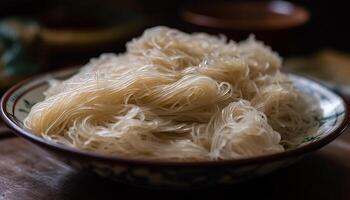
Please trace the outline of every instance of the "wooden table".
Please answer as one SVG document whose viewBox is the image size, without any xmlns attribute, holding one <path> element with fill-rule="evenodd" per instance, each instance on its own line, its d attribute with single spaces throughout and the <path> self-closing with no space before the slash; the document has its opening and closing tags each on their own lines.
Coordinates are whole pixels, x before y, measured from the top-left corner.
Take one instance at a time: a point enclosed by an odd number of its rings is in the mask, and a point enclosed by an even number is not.
<svg viewBox="0 0 350 200">
<path fill-rule="evenodd" d="M 85 171 L 77 171 L 66 165 L 51 158 L 44 152 L 18 137 L 8 135 L 0 138 L 0 200 L 43 200 L 82 199 L 86 200 L 93 199 L 127 199 L 141 195 L 145 198 L 160 199 L 183 199 L 192 197 L 195 199 L 201 199 L 212 195 L 212 198 L 243 199 L 256 198 L 285 200 L 312 199 L 316 199 L 320 200 L 327 199 L 346 200 L 350 199 L 350 130 L 326 147 L 295 164 L 286 169 L 280 170 L 274 173 L 248 182 L 229 186 L 189 191 L 169 191 L 149 190 L 131 187 L 104 179 Z"/>
</svg>

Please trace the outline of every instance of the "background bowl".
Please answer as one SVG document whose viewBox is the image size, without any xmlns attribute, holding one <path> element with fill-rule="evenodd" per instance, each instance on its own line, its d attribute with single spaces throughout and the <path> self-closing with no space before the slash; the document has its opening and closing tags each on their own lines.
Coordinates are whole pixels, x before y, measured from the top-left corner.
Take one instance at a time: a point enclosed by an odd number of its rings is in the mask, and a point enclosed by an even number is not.
<svg viewBox="0 0 350 200">
<path fill-rule="evenodd" d="M 1 102 L 1 115 L 8 126 L 18 135 L 47 151 L 56 158 L 78 169 L 88 169 L 104 177 L 129 184 L 140 186 L 163 188 L 184 188 L 210 186 L 215 184 L 234 183 L 245 180 L 268 173 L 291 164 L 308 153 L 318 149 L 327 144 L 341 134 L 348 124 L 349 118 L 347 105 L 343 99 L 325 87 L 317 83 L 302 77 L 294 75 L 289 75 L 296 87 L 302 91 L 319 99 L 323 115 L 320 121 L 321 126 L 314 135 L 306 137 L 297 148 L 274 154 L 234 160 L 216 161 L 186 162 L 155 161 L 145 160 L 137 160 L 130 158 L 115 156 L 109 156 L 80 150 L 48 141 L 30 132 L 23 127 L 23 120 L 27 115 L 33 105 L 37 102 L 42 101 L 44 97 L 43 93 L 48 87 L 47 80 L 53 77 L 57 79 L 65 79 L 76 73 L 77 69 L 68 69 L 30 79 L 17 84 L 5 93 Z"/>
<path fill-rule="evenodd" d="M 224 34 L 229 38 L 238 41 L 246 39 L 249 34 L 254 34 L 258 39 L 263 41 L 268 44 L 279 53 L 286 54 L 294 53 L 298 48 L 302 48 L 305 44 L 299 45 L 296 43 L 301 43 L 297 37 L 303 29 L 303 26 L 310 20 L 310 14 L 308 10 L 296 4 L 286 1 L 277 0 L 263 1 L 223 1 L 219 0 L 214 3 L 211 1 L 196 1 L 186 4 L 180 12 L 180 17 L 187 25 L 188 31 L 199 32 L 207 32 L 213 34 Z"/>
</svg>

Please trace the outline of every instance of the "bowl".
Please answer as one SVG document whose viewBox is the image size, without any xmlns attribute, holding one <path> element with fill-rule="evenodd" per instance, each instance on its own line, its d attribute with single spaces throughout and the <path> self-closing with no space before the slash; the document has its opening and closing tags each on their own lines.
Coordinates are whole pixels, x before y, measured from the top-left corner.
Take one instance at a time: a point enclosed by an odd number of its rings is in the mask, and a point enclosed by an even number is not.
<svg viewBox="0 0 350 200">
<path fill-rule="evenodd" d="M 265 30 L 286 29 L 304 24 L 309 18 L 309 14 L 307 10 L 302 7 L 286 1 L 276 0 L 271 1 L 219 1 L 214 4 L 210 1 L 198 3 L 190 3 L 184 7 L 180 14 L 180 16 L 183 20 L 198 26 L 220 29 L 241 30 L 247 30 L 252 31 Z"/>
<path fill-rule="evenodd" d="M 196 1 L 188 3 L 181 9 L 179 16 L 188 32 L 207 32 L 213 34 L 224 34 L 230 39 L 237 41 L 245 39 L 250 34 L 254 34 L 258 39 L 263 41 L 271 46 L 280 53 L 285 54 L 295 53 L 304 47 L 300 37 L 305 31 L 304 25 L 310 20 L 310 12 L 305 8 L 294 3 L 279 0 L 257 1 L 219 1 L 214 2 L 210 1 Z"/>
<path fill-rule="evenodd" d="M 215 161 L 183 162 L 140 160 L 130 158 L 106 155 L 84 151 L 50 142 L 32 133 L 23 126 L 23 120 L 27 115 L 33 105 L 37 102 L 42 101 L 44 97 L 43 93 L 48 87 L 47 80 L 53 77 L 62 80 L 68 78 L 78 71 L 74 68 L 43 75 L 21 82 L 11 88 L 3 95 L 1 103 L 1 115 L 5 122 L 15 133 L 31 143 L 45 150 L 58 160 L 62 161 L 75 168 L 80 169 L 86 169 L 96 173 L 104 177 L 128 184 L 145 187 L 178 189 L 187 188 L 201 187 L 220 184 L 229 184 L 238 182 L 267 174 L 278 169 L 288 166 L 309 153 L 322 147 L 333 140 L 343 132 L 347 125 L 349 120 L 349 115 L 347 105 L 344 99 L 325 87 L 311 80 L 296 75 L 288 74 L 296 87 L 302 91 L 319 99 L 323 115 L 320 120 L 320 126 L 314 134 L 305 138 L 296 148 L 275 154 L 232 160 Z"/>
</svg>

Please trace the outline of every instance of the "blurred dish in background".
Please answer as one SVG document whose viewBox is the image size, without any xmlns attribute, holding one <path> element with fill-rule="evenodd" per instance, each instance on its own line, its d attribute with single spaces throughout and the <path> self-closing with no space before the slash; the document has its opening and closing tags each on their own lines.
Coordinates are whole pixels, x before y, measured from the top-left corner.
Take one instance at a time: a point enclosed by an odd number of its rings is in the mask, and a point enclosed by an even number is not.
<svg viewBox="0 0 350 200">
<path fill-rule="evenodd" d="M 39 17 L 38 20 L 42 26 L 41 33 L 43 42 L 47 48 L 51 51 L 67 54 L 74 52 L 91 52 L 104 51 L 116 48 L 121 42 L 124 44 L 124 40 L 128 40 L 138 32 L 142 32 L 147 23 L 147 19 L 141 14 L 134 11 L 122 2 L 119 3 L 107 1 L 102 4 L 96 1 L 90 1 L 82 6 L 78 3 L 53 4 L 51 9 L 44 15 Z"/>
<path fill-rule="evenodd" d="M 14 17 L 6 18 L 0 21 L 0 88 L 4 88 L 9 86 L 23 78 L 39 72 L 51 70 L 56 66 L 63 66 L 79 64 L 87 61 L 88 58 L 96 56 L 103 52 L 111 51 L 115 52 L 124 48 L 124 43 L 142 31 L 149 23 L 146 17 L 139 13 L 133 12 L 131 8 L 125 7 L 122 3 L 112 2 L 101 4 L 92 0 L 82 6 L 78 3 L 54 4 L 46 12 L 36 16 L 26 17 Z"/>
<path fill-rule="evenodd" d="M 349 77 L 350 71 L 350 55 L 345 53 L 337 52 L 338 51 L 327 49 L 329 50 L 323 50 L 312 55 L 304 57 L 297 57 L 286 59 L 285 64 L 286 70 L 315 78 L 323 82 L 330 87 L 344 94 L 348 97 L 350 97 L 350 81 Z"/>
<path fill-rule="evenodd" d="M 196 3 L 191 3 L 185 6 L 180 13 L 181 19 L 187 24 L 187 28 L 193 31 L 203 31 L 213 33 L 222 33 L 235 40 L 241 40 L 246 38 L 251 33 L 255 34 L 258 39 L 264 41 L 269 44 L 275 49 L 285 54 L 293 51 L 293 46 L 295 39 L 293 36 L 299 28 L 309 20 L 310 15 L 308 11 L 304 8 L 286 1 L 219 1 L 214 3 L 211 1 L 200 2 L 200 1 Z"/>
</svg>

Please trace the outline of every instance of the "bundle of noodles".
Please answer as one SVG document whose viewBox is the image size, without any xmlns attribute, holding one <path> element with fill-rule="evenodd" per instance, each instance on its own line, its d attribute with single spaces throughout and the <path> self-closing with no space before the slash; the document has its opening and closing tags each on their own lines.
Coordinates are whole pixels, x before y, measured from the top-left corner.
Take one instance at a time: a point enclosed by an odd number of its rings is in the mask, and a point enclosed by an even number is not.
<svg viewBox="0 0 350 200">
<path fill-rule="evenodd" d="M 292 147 L 318 125 L 316 120 L 318 105 L 311 105 L 310 98 L 302 94 L 294 88 L 288 77 L 280 72 L 281 60 L 278 55 L 253 38 L 241 43 L 237 43 L 221 38 L 204 34 L 188 34 L 165 27 L 156 27 L 146 31 L 142 36 L 128 43 L 126 53 L 117 55 L 113 54 L 105 54 L 97 59 L 93 59 L 74 76 L 64 81 L 51 80 L 49 89 L 45 93 L 45 100 L 34 105 L 24 122 L 26 127 L 44 138 L 80 149 L 113 155 L 126 156 L 143 159 L 182 160 L 208 160 L 235 159 L 279 152 Z"/>
</svg>

